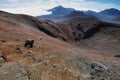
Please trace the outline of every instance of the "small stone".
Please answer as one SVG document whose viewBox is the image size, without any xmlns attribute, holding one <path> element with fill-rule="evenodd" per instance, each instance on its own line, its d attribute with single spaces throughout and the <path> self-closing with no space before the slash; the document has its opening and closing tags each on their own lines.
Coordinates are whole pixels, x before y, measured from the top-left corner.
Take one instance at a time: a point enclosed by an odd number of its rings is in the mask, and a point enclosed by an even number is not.
<svg viewBox="0 0 120 80">
<path fill-rule="evenodd" d="M 57 64 L 53 64 L 53 68 L 56 68 L 57 66 Z"/>
<path fill-rule="evenodd" d="M 72 73 L 72 70 L 67 68 L 65 68 L 64 71 L 70 73 Z"/>
<path fill-rule="evenodd" d="M 30 50 L 27 52 L 26 52 L 28 56 L 30 56 L 33 60 L 37 60 L 36 59 L 33 52 Z"/>
<path fill-rule="evenodd" d="M 1 40 L 1 42 L 5 43 L 6 41 L 5 40 Z"/>
</svg>

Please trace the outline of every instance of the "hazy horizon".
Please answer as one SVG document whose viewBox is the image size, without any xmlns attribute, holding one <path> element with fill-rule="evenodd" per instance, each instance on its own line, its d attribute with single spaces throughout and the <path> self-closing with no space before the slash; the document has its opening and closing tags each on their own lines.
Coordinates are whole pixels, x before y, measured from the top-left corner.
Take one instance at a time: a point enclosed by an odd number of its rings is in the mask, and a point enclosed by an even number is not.
<svg viewBox="0 0 120 80">
<path fill-rule="evenodd" d="M 51 13 L 47 11 L 47 10 L 57 6 L 61 5 L 68 8 L 75 8 L 77 10 L 89 10 L 98 11 L 106 9 L 113 8 L 120 9 L 120 4 L 119 6 L 120 1 L 118 0 L 109 0 L 111 1 L 107 0 L 3 0 L 5 1 L 1 0 L 0 1 L 1 1 L 0 6 L 0 10 L 1 10 L 13 13 L 20 14 L 20 13 L 22 14 L 26 14 L 34 16 L 42 15 L 46 14 L 50 14 Z"/>
</svg>

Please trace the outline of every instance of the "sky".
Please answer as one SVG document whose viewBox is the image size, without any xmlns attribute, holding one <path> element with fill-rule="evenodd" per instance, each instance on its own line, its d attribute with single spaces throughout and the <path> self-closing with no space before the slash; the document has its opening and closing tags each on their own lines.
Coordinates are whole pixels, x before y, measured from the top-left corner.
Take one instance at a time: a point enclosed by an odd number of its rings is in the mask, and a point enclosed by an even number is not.
<svg viewBox="0 0 120 80">
<path fill-rule="evenodd" d="M 97 12 L 101 10 L 112 8 L 116 8 L 120 10 L 120 4 L 119 6 L 120 0 L 0 0 L 0 10 L 1 10 L 17 14 L 26 14 L 34 16 L 49 14 L 52 13 L 47 11 L 47 10 L 57 6 L 61 5 L 68 8 L 75 8 L 77 10 L 90 10 L 97 11 Z"/>
</svg>

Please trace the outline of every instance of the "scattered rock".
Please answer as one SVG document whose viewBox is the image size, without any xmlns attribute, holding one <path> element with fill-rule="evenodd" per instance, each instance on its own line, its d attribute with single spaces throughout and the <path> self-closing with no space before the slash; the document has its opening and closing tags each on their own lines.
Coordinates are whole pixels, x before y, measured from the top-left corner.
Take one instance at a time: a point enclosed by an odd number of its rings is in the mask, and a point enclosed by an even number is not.
<svg viewBox="0 0 120 80">
<path fill-rule="evenodd" d="M 25 43 L 24 47 L 31 48 L 33 48 L 34 40 L 33 39 L 29 39 L 25 41 Z"/>
<path fill-rule="evenodd" d="M 107 70 L 107 66 L 106 68 L 103 64 L 96 62 L 92 63 L 91 64 L 91 69 L 97 71 L 103 71 Z"/>
<path fill-rule="evenodd" d="M 102 63 L 97 62 L 93 62 L 92 64 L 91 62 L 91 69 L 97 70 L 100 71 L 98 70 L 103 71 L 107 70 L 107 66 L 106 68 Z"/>
<path fill-rule="evenodd" d="M 66 60 L 66 57 L 69 57 L 64 55 L 64 54 L 53 53 L 55 54 L 48 55 L 50 56 L 45 58 L 45 59 L 38 63 L 31 65 L 29 69 L 28 68 L 29 78 L 31 80 L 84 80 L 82 76 L 80 74 L 77 67 L 75 67 L 75 65 Z M 79 75 L 79 79 L 78 77 Z"/>
<path fill-rule="evenodd" d="M 6 41 L 5 40 L 1 40 L 1 42 L 5 43 Z"/>
<path fill-rule="evenodd" d="M 7 52 L 6 54 L 3 50 L 1 54 L 0 53 L 0 58 L 4 59 L 4 61 L 8 61 L 7 58 Z"/>
<path fill-rule="evenodd" d="M 53 64 L 53 68 L 55 68 L 59 66 L 57 64 Z"/>
<path fill-rule="evenodd" d="M 4 64 L 1 68 L 0 66 L 0 80 L 28 80 L 27 73 L 26 71 L 21 64 L 15 62 L 12 62 Z"/>
<path fill-rule="evenodd" d="M 64 71 L 68 73 L 72 73 L 72 70 L 67 68 L 65 68 Z"/>
<path fill-rule="evenodd" d="M 120 55 L 115 55 L 114 57 L 120 58 Z"/>
<path fill-rule="evenodd" d="M 20 54 L 24 54 L 23 53 L 20 47 L 18 46 L 16 46 L 15 51 L 16 49 L 16 53 Z"/>
<path fill-rule="evenodd" d="M 93 62 L 92 64 L 91 62 L 90 71 L 91 69 L 90 75 L 92 75 L 92 77 L 96 77 L 94 76 L 99 77 L 102 75 L 104 76 L 107 75 L 107 67 L 105 66 L 101 63 L 97 62 Z"/>
<path fill-rule="evenodd" d="M 33 52 L 30 50 L 27 52 L 26 52 L 28 56 L 30 56 L 33 60 L 37 60 L 36 59 Z"/>
</svg>

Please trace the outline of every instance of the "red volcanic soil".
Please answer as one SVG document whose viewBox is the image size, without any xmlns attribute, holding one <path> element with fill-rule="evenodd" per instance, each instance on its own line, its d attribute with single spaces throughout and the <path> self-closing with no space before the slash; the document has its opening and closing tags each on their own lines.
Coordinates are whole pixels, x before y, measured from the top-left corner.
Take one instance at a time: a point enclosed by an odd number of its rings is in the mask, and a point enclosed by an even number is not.
<svg viewBox="0 0 120 80">
<path fill-rule="evenodd" d="M 22 15 L 15 15 L 6 13 L 2 13 L 2 16 L 0 16 L 0 52 L 5 51 L 3 52 L 7 53 L 7 61 L 10 62 L 18 62 L 23 65 L 25 66 L 25 67 L 29 72 L 29 80 L 35 80 L 39 79 L 46 80 L 50 79 L 51 80 L 86 80 L 84 79 L 86 75 L 82 74 L 82 68 L 84 71 L 84 66 L 82 65 L 81 72 L 80 72 L 76 63 L 78 62 L 73 62 L 70 59 L 77 58 L 81 57 L 82 59 L 79 61 L 83 63 L 82 64 L 87 65 L 94 61 L 103 63 L 108 66 L 114 65 L 114 64 L 118 66 L 120 65 L 120 58 L 117 58 L 113 56 L 109 55 L 110 54 L 103 51 L 100 51 L 95 49 L 87 48 L 82 47 L 84 46 L 79 47 L 77 46 L 61 40 L 59 39 L 74 41 L 77 36 L 77 35 L 82 34 L 82 31 L 78 30 L 77 31 L 77 27 L 73 27 L 73 25 L 63 24 L 56 24 L 52 22 L 48 22 L 41 19 L 37 19 L 37 18 L 26 15 L 20 14 Z M 35 41 L 34 46 L 33 48 L 29 48 L 29 49 L 24 47 L 25 41 L 28 39 L 32 39 Z M 84 27 L 83 27 L 86 31 L 89 30 Z M 84 63 L 84 58 L 86 62 L 87 61 L 88 62 Z M 85 70 L 88 69 L 87 67 Z M 39 77 L 42 76 L 42 78 Z M 74 31 L 75 33 L 72 32 Z M 18 49 L 19 46 L 19 51 Z M 85 71 L 88 72 L 90 71 Z M 110 73 L 113 74 L 115 73 Z M 74 33 L 74 37 L 73 35 Z M 32 53 L 32 57 L 31 55 Z"/>
<path fill-rule="evenodd" d="M 31 38 L 29 39 L 34 39 L 35 41 L 35 47 L 31 50 L 36 53 L 40 53 L 39 55 L 43 54 L 43 52 L 45 56 L 45 53 L 49 53 L 54 52 L 54 51 L 67 53 L 75 55 L 80 55 L 95 59 L 96 60 L 101 60 L 102 62 L 103 58 L 101 57 L 96 57 L 98 56 L 102 56 L 102 54 L 98 54 L 101 52 L 96 50 L 82 49 L 75 47 L 74 46 L 70 44 L 49 36 L 35 28 L 31 25 L 32 26 L 19 22 L 20 21 L 15 21 L 11 19 L 3 18 L 5 17 L 0 17 L 1 18 L 0 21 L 0 39 L 5 41 L 5 43 L 2 43 L 1 41 L 0 50 L 3 51 L 4 51 L 10 54 L 19 55 L 14 53 L 16 53 L 14 49 L 18 44 L 23 50 L 24 51 L 29 49 L 24 48 L 24 46 L 25 40 Z M 74 28 L 72 30 L 72 27 L 68 25 L 67 24 L 65 29 L 64 27 L 65 25 L 63 26 L 59 24 L 57 25 L 61 27 L 59 28 L 58 28 L 60 32 L 64 34 L 61 34 L 62 36 L 69 37 L 70 33 L 68 32 L 71 32 Z M 49 23 L 43 22 L 44 24 L 49 25 L 55 26 L 55 24 L 48 22 Z M 106 57 L 109 59 L 114 59 L 114 58 L 110 57 Z M 9 58 L 11 59 L 9 60 L 14 60 L 14 58 Z M 116 59 L 115 57 L 115 61 L 117 62 Z M 12 57 L 12 55 L 8 55 L 10 56 Z M 29 16 L 26 17 L 30 18 Z M 42 38 L 42 40 L 39 39 Z M 13 47 L 8 47 L 11 46 Z M 40 47 L 41 49 L 38 48 Z M 24 16 L 26 16 L 25 14 Z M 37 57 L 39 57 L 38 55 Z M 114 60 L 113 61 L 114 63 Z"/>
</svg>

